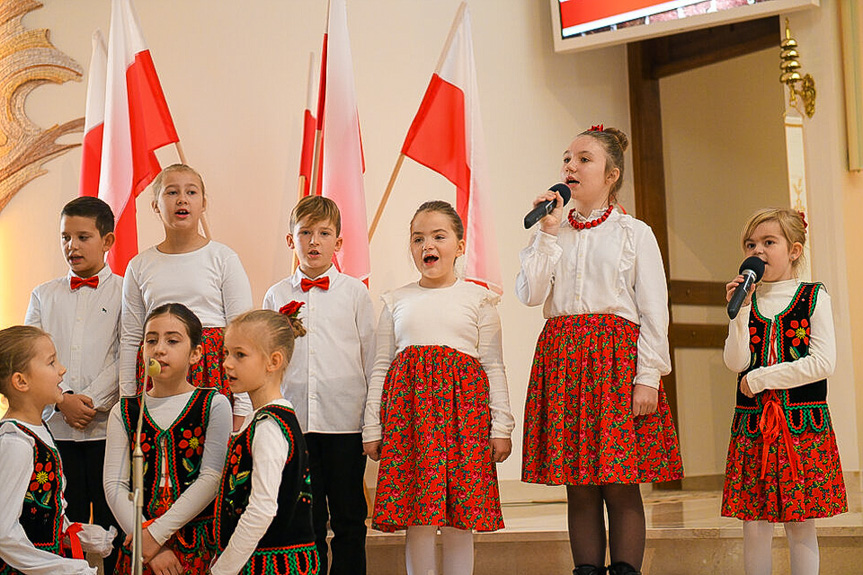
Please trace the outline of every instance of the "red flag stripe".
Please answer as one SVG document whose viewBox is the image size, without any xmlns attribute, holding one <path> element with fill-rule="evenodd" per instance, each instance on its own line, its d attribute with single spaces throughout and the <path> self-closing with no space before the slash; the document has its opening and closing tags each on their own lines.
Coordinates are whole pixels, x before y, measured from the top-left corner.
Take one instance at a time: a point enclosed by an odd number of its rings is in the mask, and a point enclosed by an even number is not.
<svg viewBox="0 0 863 575">
<path fill-rule="evenodd" d="M 79 195 L 86 196 L 98 197 L 99 181 L 99 177 L 101 166 L 102 143 L 103 139 L 104 124 L 99 124 L 85 134 L 82 143 L 82 155 L 81 174 L 79 186 Z"/>
<path fill-rule="evenodd" d="M 304 115 L 303 135 L 300 162 L 300 175 L 305 177 L 303 196 L 307 196 L 310 194 L 315 140 L 316 120 L 311 111 L 307 109 Z"/>
<path fill-rule="evenodd" d="M 668 3 L 668 0 L 568 0 L 560 3 L 561 24 L 564 29 L 570 27 L 651 7 Z"/>
</svg>

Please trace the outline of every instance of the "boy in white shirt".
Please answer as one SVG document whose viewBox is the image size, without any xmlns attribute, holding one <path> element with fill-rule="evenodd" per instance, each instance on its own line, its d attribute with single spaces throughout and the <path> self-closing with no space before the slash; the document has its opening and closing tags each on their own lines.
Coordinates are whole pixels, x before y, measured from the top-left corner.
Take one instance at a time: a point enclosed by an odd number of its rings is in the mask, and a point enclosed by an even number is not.
<svg viewBox="0 0 863 575">
<path fill-rule="evenodd" d="M 70 269 L 65 276 L 39 285 L 32 292 L 24 323 L 40 328 L 51 335 L 56 346 L 58 358 L 68 371 L 61 385 L 65 398 L 47 418 L 47 425 L 55 440 L 63 462 L 66 481 L 67 515 L 72 522 L 89 523 L 92 509 L 93 522 L 107 529 L 116 523 L 106 502 L 102 481 L 108 414 L 119 398 L 118 362 L 120 317 L 123 280 L 105 264 L 105 255 L 114 244 L 114 216 L 108 204 L 98 198 L 85 196 L 69 201 L 61 211 L 60 226 L 61 251 Z M 105 561 L 105 573 L 112 573 L 117 549 Z"/>
<path fill-rule="evenodd" d="M 365 543 L 367 508 L 363 486 L 366 459 L 363 453 L 361 430 L 367 390 L 375 355 L 374 314 L 372 302 L 366 287 L 361 281 L 341 273 L 332 264 L 333 256 L 341 247 L 340 212 L 332 200 L 319 196 L 309 196 L 300 200 L 292 211 L 287 244 L 298 256 L 299 267 L 292 275 L 272 286 L 264 297 L 263 308 L 301 316 L 308 335 L 297 339 L 293 358 L 282 381 L 282 393 L 293 405 L 308 447 L 313 500 L 313 518 L 322 575 L 327 575 L 327 521 L 333 530 L 331 575 L 366 574 Z"/>
</svg>

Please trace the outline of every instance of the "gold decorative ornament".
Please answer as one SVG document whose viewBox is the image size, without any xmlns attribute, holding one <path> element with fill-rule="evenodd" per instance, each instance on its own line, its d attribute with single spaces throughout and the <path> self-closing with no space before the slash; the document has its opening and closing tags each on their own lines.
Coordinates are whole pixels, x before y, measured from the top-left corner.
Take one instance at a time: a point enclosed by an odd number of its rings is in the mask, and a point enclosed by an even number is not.
<svg viewBox="0 0 863 575">
<path fill-rule="evenodd" d="M 798 60 L 799 56 L 797 41 L 791 35 L 788 18 L 785 22 L 785 37 L 780 44 L 781 51 L 780 56 L 781 61 L 780 66 L 782 73 L 779 81 L 787 85 L 789 92 L 789 104 L 799 110 L 798 95 L 804 104 L 804 111 L 807 117 L 812 118 L 815 112 L 816 89 L 814 79 L 808 74 L 801 76 L 800 71 L 801 65 Z"/>
<path fill-rule="evenodd" d="M 44 5 L 36 0 L 0 0 L 0 93 L 2 97 L 2 109 L 0 113 L 0 211 L 25 184 L 44 173 L 42 164 L 81 144 L 58 144 L 55 140 L 64 135 L 83 131 L 84 117 L 44 129 L 31 122 L 25 111 L 26 97 L 36 88 L 47 83 L 61 84 L 71 80 L 80 81 L 83 71 L 78 63 L 51 44 L 48 29 L 27 30 L 21 22 L 24 15 Z"/>
</svg>

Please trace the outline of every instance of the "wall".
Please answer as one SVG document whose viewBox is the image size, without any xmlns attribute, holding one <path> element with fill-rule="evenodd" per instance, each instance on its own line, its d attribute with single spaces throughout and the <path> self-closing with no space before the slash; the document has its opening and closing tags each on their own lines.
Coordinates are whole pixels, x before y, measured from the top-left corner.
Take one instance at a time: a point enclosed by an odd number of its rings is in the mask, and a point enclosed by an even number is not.
<svg viewBox="0 0 863 575">
<path fill-rule="evenodd" d="M 250 276 L 255 298 L 259 302 L 267 288 L 289 272 L 290 254 L 284 242 L 288 212 L 295 200 L 302 112 L 305 107 L 309 52 L 320 49 L 326 14 L 326 1 L 272 0 L 243 3 L 234 2 L 138 0 L 138 14 L 189 161 L 204 174 L 209 196 L 209 219 L 215 238 L 237 250 Z M 548 1 L 503 0 L 471 3 L 474 42 L 491 180 L 498 201 L 493 205 L 506 293 L 500 306 L 504 330 L 504 342 L 512 402 L 517 421 L 515 453 L 500 469 L 502 479 L 519 478 L 522 411 L 532 351 L 542 323 L 541 310 L 522 307 L 513 294 L 519 251 L 529 241 L 520 221 L 538 192 L 557 181 L 562 152 L 576 133 L 599 121 L 628 130 L 625 51 L 622 47 L 575 55 L 554 55 Z M 369 220 L 377 207 L 406 132 L 432 73 L 458 5 L 458 1 L 369 0 L 347 3 L 367 170 L 365 180 Z M 31 287 L 66 272 L 57 244 L 59 209 L 77 193 L 80 154 L 77 150 L 47 164 L 48 173 L 25 187 L 0 215 L 0 326 L 23 321 Z M 407 160 L 372 246 L 372 297 L 417 278 L 408 255 L 407 228 L 412 213 L 423 200 L 438 197 L 454 201 L 452 185 Z M 107 36 L 110 4 L 107 0 L 45 1 L 45 6 L 24 18 L 26 27 L 49 27 L 54 44 L 88 68 L 91 32 L 99 26 Z M 86 84 L 39 87 L 27 100 L 28 114 L 42 127 L 84 115 Z M 161 227 L 143 194 L 138 201 L 141 247 L 161 240 Z M 631 209 L 631 185 L 625 185 L 623 198 Z M 177 156 L 168 148 L 159 157 L 172 162 Z"/>
<path fill-rule="evenodd" d="M 678 280 L 725 282 L 735 275 L 742 257 L 739 235 L 746 218 L 759 207 L 788 205 L 782 87 L 776 80 L 777 50 L 769 49 L 661 79 L 662 112 L 671 277 Z M 679 349 L 675 356 L 681 443 L 687 477 L 724 474 L 735 392 L 735 375 L 724 366 L 721 349 Z M 724 307 L 675 306 L 672 311 L 675 322 L 724 325 L 728 322 Z"/>
</svg>

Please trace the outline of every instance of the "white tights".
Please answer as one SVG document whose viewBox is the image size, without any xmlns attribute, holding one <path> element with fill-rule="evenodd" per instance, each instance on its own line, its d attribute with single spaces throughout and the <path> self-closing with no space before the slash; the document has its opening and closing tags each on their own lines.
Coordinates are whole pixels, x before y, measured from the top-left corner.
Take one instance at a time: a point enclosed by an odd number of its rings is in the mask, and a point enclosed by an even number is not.
<svg viewBox="0 0 863 575">
<path fill-rule="evenodd" d="M 407 528 L 406 537 L 406 563 L 408 575 L 468 575 L 473 573 L 474 552 L 472 531 L 448 527 L 441 527 L 442 557 L 443 571 L 438 571 L 435 548 L 436 535 L 438 528 L 434 526 L 412 526 Z"/>
<path fill-rule="evenodd" d="M 802 522 L 788 522 L 784 523 L 790 554 L 791 575 L 817 575 L 819 571 L 819 552 L 814 520 L 810 519 Z M 773 524 L 766 521 L 745 521 L 743 527 L 744 536 L 743 541 L 745 575 L 770 575 L 772 568 L 772 548 Z"/>
</svg>

